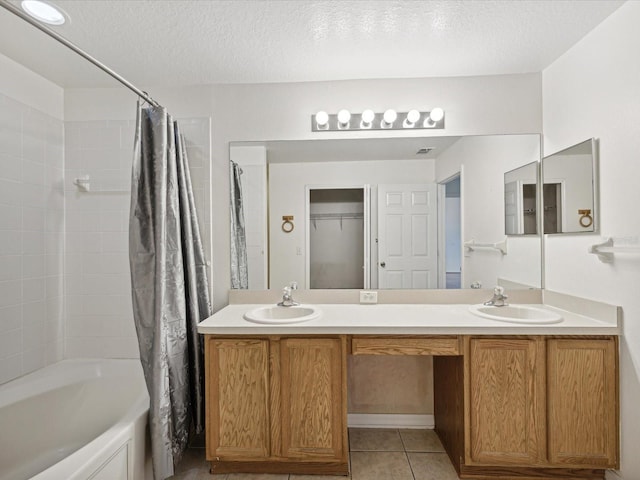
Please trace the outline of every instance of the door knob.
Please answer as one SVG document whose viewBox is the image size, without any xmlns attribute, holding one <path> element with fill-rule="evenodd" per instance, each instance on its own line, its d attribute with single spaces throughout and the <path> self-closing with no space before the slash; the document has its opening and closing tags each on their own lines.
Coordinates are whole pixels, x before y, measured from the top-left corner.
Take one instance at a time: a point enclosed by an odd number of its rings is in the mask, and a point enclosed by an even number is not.
<svg viewBox="0 0 640 480">
<path fill-rule="evenodd" d="M 383 262 L 380 262 L 380 266 L 383 268 L 387 267 L 386 266 L 386 264 L 383 260 Z"/>
</svg>

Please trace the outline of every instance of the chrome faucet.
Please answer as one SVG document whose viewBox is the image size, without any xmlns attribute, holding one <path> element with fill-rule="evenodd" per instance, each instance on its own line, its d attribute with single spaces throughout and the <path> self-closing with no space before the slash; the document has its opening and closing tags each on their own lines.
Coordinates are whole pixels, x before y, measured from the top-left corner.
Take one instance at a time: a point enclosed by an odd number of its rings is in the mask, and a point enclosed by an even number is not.
<svg viewBox="0 0 640 480">
<path fill-rule="evenodd" d="M 293 281 L 287 286 L 283 287 L 283 300 L 276 305 L 286 307 L 296 306 L 300 304 L 294 301 L 292 295 L 292 291 L 297 289 L 297 282 Z"/>
<path fill-rule="evenodd" d="M 496 286 L 494 289 L 494 293 L 492 298 L 484 303 L 484 305 L 489 306 L 494 306 L 498 307 L 507 306 L 506 300 L 508 296 L 504 294 L 504 287 L 500 286 Z"/>
</svg>

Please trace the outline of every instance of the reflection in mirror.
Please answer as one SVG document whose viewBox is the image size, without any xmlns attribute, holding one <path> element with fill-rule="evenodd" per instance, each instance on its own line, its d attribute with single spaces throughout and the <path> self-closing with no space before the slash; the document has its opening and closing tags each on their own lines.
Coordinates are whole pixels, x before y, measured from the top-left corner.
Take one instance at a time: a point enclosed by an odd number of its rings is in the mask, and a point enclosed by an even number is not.
<svg viewBox="0 0 640 480">
<path fill-rule="evenodd" d="M 310 188 L 308 192 L 309 211 L 309 247 L 309 288 L 313 289 L 320 288 L 361 289 L 365 288 L 365 271 L 363 267 L 365 260 L 365 235 L 364 206 L 365 188 Z"/>
<path fill-rule="evenodd" d="M 527 234 L 510 238 L 508 256 L 497 251 L 477 249 L 471 252 L 463 247 L 463 241 L 496 242 L 504 238 L 504 172 L 540 160 L 539 135 L 495 135 L 474 137 L 431 137 L 231 142 L 230 159 L 242 167 L 249 289 L 279 289 L 295 280 L 301 288 L 467 288 L 479 285 L 488 289 L 501 282 L 511 288 L 541 288 L 540 235 Z M 282 231 L 281 218 L 293 217 L 293 231 Z M 358 194 L 358 199 L 334 197 L 339 189 Z M 343 236 L 347 235 L 360 240 L 351 246 Z"/>
<path fill-rule="evenodd" d="M 543 230 L 545 234 L 568 233 L 597 232 L 598 224 L 597 199 L 597 156 L 595 139 L 590 139 L 544 158 L 542 163 L 543 177 Z"/>
<path fill-rule="evenodd" d="M 538 172 L 539 162 L 531 162 L 531 163 L 505 173 L 504 178 L 505 224 L 505 235 L 520 235 L 537 234 L 537 194 Z"/>
</svg>

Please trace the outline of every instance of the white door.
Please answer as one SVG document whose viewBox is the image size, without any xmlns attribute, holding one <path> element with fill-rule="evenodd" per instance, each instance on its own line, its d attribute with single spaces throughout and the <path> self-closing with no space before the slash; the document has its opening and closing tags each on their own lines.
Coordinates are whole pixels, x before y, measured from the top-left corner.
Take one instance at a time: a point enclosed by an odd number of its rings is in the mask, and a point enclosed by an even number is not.
<svg viewBox="0 0 640 480">
<path fill-rule="evenodd" d="M 419 185 L 378 185 L 378 270 L 379 288 L 394 289 L 418 289 L 437 288 L 437 203 L 436 184 L 423 184 Z"/>
<path fill-rule="evenodd" d="M 505 235 L 519 234 L 523 234 L 523 222 L 521 216 L 522 209 L 521 200 L 521 193 L 522 187 L 520 181 L 514 181 L 505 184 L 504 189 L 505 188 Z"/>
</svg>

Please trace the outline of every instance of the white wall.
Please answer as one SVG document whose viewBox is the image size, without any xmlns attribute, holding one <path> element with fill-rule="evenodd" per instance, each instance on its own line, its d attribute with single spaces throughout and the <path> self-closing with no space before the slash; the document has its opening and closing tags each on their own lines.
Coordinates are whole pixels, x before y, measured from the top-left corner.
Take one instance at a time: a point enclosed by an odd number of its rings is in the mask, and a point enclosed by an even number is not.
<svg viewBox="0 0 640 480">
<path fill-rule="evenodd" d="M 627 2 L 543 72 L 544 152 L 549 154 L 592 137 L 599 137 L 601 230 L 603 236 L 640 236 L 640 215 L 636 209 L 640 202 L 638 153 L 640 149 L 638 114 L 640 110 L 640 57 L 636 49 L 640 42 L 640 2 Z M 640 416 L 637 411 L 640 394 L 640 298 L 637 293 L 640 282 L 640 256 L 618 254 L 612 264 L 601 263 L 596 256 L 587 253 L 588 246 L 601 239 L 597 234 L 545 236 L 546 288 L 622 306 L 624 319 L 620 350 L 621 462 L 620 476 L 626 480 L 640 479 L 640 458 L 637 454 L 640 441 Z"/>
<path fill-rule="evenodd" d="M 93 95 L 70 90 L 65 101 L 67 118 L 74 119 L 65 122 L 66 137 L 65 150 L 66 239 L 65 262 L 65 298 L 66 304 L 65 357 L 137 358 L 139 354 L 132 310 L 128 253 L 128 229 L 131 168 L 135 130 L 135 99 L 126 92 L 100 91 Z M 206 254 L 210 254 L 209 202 L 210 188 L 210 122 L 208 118 L 181 118 L 175 115 L 186 140 L 193 187 Z M 91 193 L 80 192 L 73 182 L 76 178 L 88 176 L 91 180 Z M 105 96 L 115 101 L 105 101 Z"/>
<path fill-rule="evenodd" d="M 27 106 L 44 113 L 52 117 L 59 119 L 63 119 L 63 107 L 64 97 L 62 88 L 11 59 L 5 56 L 0 53 L 0 92 L 5 95 Z"/>
<path fill-rule="evenodd" d="M 436 164 L 436 174 L 438 182 L 446 179 L 461 169 L 462 237 L 463 242 L 474 239 L 477 243 L 492 243 L 500 241 L 505 237 L 504 220 L 504 173 L 525 164 L 539 160 L 539 135 L 506 135 L 502 136 L 476 136 L 463 138 L 450 147 L 438 157 Z M 484 288 L 492 288 L 499 278 L 518 283 L 539 287 L 541 280 L 541 257 L 540 238 L 535 236 L 509 236 L 508 241 L 508 254 L 503 256 L 498 250 L 478 249 L 471 252 L 466 251 L 462 260 L 462 288 L 468 288 L 472 282 L 480 281 Z"/>
<path fill-rule="evenodd" d="M 0 55 L 0 384 L 61 359 L 63 354 L 63 307 L 62 294 L 64 201 L 63 192 L 63 152 L 62 89 L 12 61 Z"/>
</svg>

